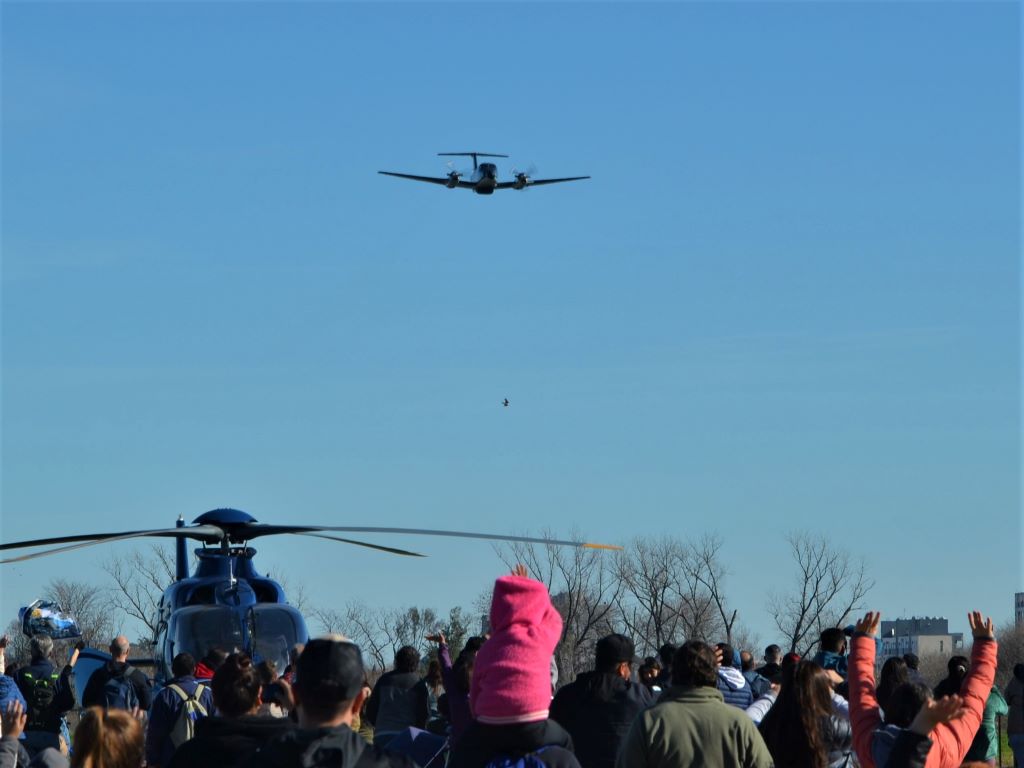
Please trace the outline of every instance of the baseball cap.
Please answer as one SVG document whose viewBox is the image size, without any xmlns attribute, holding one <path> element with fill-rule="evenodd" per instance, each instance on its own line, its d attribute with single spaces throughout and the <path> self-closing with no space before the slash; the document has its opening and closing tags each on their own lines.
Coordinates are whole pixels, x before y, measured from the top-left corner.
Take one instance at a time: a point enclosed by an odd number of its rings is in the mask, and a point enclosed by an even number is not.
<svg viewBox="0 0 1024 768">
<path fill-rule="evenodd" d="M 362 688 L 365 676 L 361 650 L 357 645 L 339 636 L 327 636 L 308 641 L 296 664 L 296 687 L 308 693 L 314 691 L 329 693 L 339 701 L 353 700 Z"/>
<path fill-rule="evenodd" d="M 599 669 L 623 662 L 633 663 L 635 651 L 634 644 L 627 636 L 619 634 L 611 634 L 597 641 L 595 654 L 596 664 Z"/>
</svg>

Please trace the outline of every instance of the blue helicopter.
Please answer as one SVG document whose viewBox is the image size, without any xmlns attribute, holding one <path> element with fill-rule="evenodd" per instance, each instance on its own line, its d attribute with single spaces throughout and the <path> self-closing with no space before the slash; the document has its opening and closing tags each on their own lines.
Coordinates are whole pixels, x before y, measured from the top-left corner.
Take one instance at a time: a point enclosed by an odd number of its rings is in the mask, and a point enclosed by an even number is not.
<svg viewBox="0 0 1024 768">
<path fill-rule="evenodd" d="M 613 546 L 570 541 L 441 530 L 364 526 L 314 526 L 261 524 L 247 512 L 224 507 L 201 514 L 188 526 L 180 516 L 174 528 L 113 533 L 83 534 L 0 544 L 0 551 L 59 544 L 63 546 L 0 560 L 0 565 L 66 552 L 99 544 L 151 537 L 176 539 L 176 579 L 165 589 L 159 605 L 154 645 L 155 680 L 160 683 L 171 678 L 171 661 L 178 653 L 187 652 L 199 660 L 214 646 L 227 650 L 244 650 L 257 660 L 272 660 L 282 669 L 287 665 L 289 648 L 308 640 L 308 630 L 302 614 L 288 602 L 281 584 L 257 572 L 252 561 L 257 551 L 247 543 L 259 537 L 284 534 L 321 538 L 407 557 L 425 557 L 420 553 L 337 536 L 331 533 L 410 534 L 605 549 L 620 549 Z M 189 576 L 187 543 L 190 538 L 204 545 L 194 551 L 197 561 L 196 571 Z"/>
</svg>

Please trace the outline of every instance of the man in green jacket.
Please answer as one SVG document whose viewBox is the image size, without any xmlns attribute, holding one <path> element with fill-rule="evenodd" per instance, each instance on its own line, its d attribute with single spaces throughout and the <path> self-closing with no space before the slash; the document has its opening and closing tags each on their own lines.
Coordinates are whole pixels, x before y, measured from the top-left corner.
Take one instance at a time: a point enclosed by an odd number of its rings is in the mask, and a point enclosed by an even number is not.
<svg viewBox="0 0 1024 768">
<path fill-rule="evenodd" d="M 716 687 L 718 662 L 713 648 L 702 642 L 690 641 L 681 646 L 674 656 L 672 668 L 672 686 L 661 698 L 659 703 L 638 715 L 621 745 L 616 762 L 617 768 L 772 768 L 773 760 L 755 725 L 743 711 L 726 704 Z"/>
</svg>

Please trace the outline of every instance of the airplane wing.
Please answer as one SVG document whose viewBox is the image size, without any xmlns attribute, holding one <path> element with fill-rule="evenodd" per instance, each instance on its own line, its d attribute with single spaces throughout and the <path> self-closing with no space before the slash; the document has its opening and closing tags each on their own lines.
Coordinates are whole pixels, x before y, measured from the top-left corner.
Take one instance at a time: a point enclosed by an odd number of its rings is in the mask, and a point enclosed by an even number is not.
<svg viewBox="0 0 1024 768">
<path fill-rule="evenodd" d="M 590 179 L 590 176 L 582 176 L 578 177 L 571 177 L 563 178 L 530 180 L 525 188 L 534 186 L 574 181 L 579 180 Z M 515 180 L 508 182 L 501 182 L 496 185 L 494 189 L 514 189 L 517 183 Z"/>
<path fill-rule="evenodd" d="M 383 171 L 378 171 L 379 174 L 436 184 L 444 186 L 447 186 L 449 182 L 449 177 L 431 177 Z M 461 188 L 467 188 L 471 189 L 475 187 L 474 183 L 468 181 L 464 181 L 460 179 L 457 185 Z"/>
</svg>

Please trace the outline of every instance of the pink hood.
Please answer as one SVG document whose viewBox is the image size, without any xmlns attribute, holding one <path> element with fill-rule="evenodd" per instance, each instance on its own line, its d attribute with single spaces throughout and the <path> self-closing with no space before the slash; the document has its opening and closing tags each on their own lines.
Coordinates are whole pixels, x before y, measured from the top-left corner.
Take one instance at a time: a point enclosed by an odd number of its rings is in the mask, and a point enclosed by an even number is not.
<svg viewBox="0 0 1024 768">
<path fill-rule="evenodd" d="M 490 615 L 492 636 L 482 646 L 476 657 L 471 685 L 470 704 L 475 718 L 484 723 L 501 724 L 546 720 L 552 695 L 550 665 L 553 652 L 561 636 L 562 620 L 552 604 L 546 588 L 541 582 L 518 576 L 505 576 L 496 580 Z"/>
</svg>

